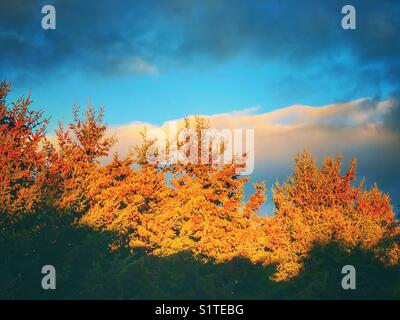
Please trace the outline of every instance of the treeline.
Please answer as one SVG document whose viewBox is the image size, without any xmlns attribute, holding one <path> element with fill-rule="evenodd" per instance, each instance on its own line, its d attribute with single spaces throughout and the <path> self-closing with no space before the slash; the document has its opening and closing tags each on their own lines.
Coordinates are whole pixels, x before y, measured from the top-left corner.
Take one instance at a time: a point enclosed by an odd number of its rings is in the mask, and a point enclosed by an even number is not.
<svg viewBox="0 0 400 320">
<path fill-rule="evenodd" d="M 399 297 L 399 227 L 389 197 L 374 186 L 368 190 L 363 183 L 355 185 L 356 161 L 342 174 L 342 158 L 325 158 L 320 167 L 316 159 L 305 152 L 296 156 L 293 174 L 282 184 L 277 183 L 272 192 L 276 211 L 272 217 L 258 215 L 260 207 L 266 200 L 266 188 L 263 182 L 254 185 L 255 192 L 245 202 L 243 189 L 248 180 L 236 174 L 242 164 L 239 160 L 227 165 L 178 163 L 169 165 L 147 162 L 147 156 L 154 142 L 143 133 L 143 143 L 134 147 L 126 158 L 121 159 L 116 155 L 111 163 L 105 166 L 99 165 L 99 159 L 108 154 L 116 139 L 107 135 L 107 127 L 103 122 L 103 111 L 96 112 L 91 106 L 82 114 L 74 107 L 74 121 L 67 126 L 60 125 L 56 132 L 57 144 L 53 145 L 46 137 L 47 122 L 42 113 L 30 109 L 31 99 L 23 97 L 10 104 L 5 101 L 11 86 L 5 81 L 0 86 L 0 234 L 2 282 L 1 295 L 6 298 L 30 297 L 96 298 L 314 298 L 351 296 L 356 298 L 381 297 L 388 298 Z M 341 267 L 346 264 L 357 264 L 361 289 L 351 295 L 340 287 Z M 57 265 L 59 293 L 43 293 L 40 287 L 40 267 L 46 264 Z M 185 126 L 195 129 L 200 139 L 201 131 L 209 126 L 207 119 L 196 117 L 185 121 Z M 188 141 L 179 141 L 177 136 L 176 147 L 186 148 Z"/>
</svg>

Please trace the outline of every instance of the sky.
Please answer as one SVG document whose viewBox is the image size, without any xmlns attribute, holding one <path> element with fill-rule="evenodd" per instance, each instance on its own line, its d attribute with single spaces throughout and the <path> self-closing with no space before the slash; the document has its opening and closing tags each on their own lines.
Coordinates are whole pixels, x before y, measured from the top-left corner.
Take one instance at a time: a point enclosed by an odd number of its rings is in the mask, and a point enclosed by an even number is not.
<svg viewBox="0 0 400 320">
<path fill-rule="evenodd" d="M 105 107 L 107 123 L 117 132 L 126 132 L 128 127 L 135 133 L 139 122 L 160 128 L 167 121 L 195 114 L 209 115 L 218 126 L 234 127 L 243 124 L 256 130 L 256 163 L 254 180 L 265 178 L 272 184 L 272 176 L 284 179 L 292 166 L 294 154 L 306 147 L 319 155 L 342 152 L 348 157 L 359 158 L 360 173 L 369 181 L 377 181 L 394 199 L 395 204 L 400 203 L 400 175 L 397 164 L 400 159 L 399 107 L 400 71 L 400 2 L 395 0 L 303 1 L 176 0 L 162 1 L 119 0 L 111 1 L 77 0 L 0 0 L 0 79 L 11 80 L 13 87 L 12 99 L 31 92 L 35 108 L 42 109 L 51 117 L 49 134 L 53 133 L 58 120 L 69 122 L 73 103 L 85 107 L 88 103 Z M 56 30 L 45 30 L 41 27 L 42 5 L 52 4 L 56 10 Z M 352 4 L 356 10 L 356 30 L 344 30 L 341 26 L 342 6 Z M 117 148 L 123 150 L 136 139 L 130 136 L 121 140 Z"/>
</svg>

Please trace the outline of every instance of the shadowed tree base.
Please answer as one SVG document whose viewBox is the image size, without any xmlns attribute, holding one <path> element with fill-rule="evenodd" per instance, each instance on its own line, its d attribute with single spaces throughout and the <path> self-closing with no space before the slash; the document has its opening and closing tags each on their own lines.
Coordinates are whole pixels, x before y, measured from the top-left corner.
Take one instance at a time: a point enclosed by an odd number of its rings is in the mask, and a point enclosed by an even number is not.
<svg viewBox="0 0 400 320">
<path fill-rule="evenodd" d="M 212 262 L 202 263 L 187 252 L 164 257 L 148 256 L 142 250 L 133 255 L 127 252 L 110 252 L 108 245 L 115 235 L 94 231 L 88 228 L 74 225 L 67 217 L 50 212 L 44 212 L 38 216 L 25 218 L 17 224 L 7 225 L 3 221 L 0 236 L 0 250 L 2 257 L 0 264 L 0 298 L 5 299 L 373 299 L 400 299 L 400 274 L 398 266 L 390 268 L 385 267 L 368 252 L 357 248 L 350 254 L 341 248 L 340 244 L 316 245 L 304 264 L 304 268 L 298 277 L 286 282 L 276 282 L 269 280 L 275 268 L 255 265 L 244 259 L 234 259 L 230 262 L 217 264 Z M 47 264 L 55 265 L 57 273 L 57 290 L 42 290 L 41 285 L 41 267 Z M 357 290 L 343 290 L 341 286 L 342 275 L 341 270 L 345 264 L 354 265 L 357 271 Z"/>
</svg>

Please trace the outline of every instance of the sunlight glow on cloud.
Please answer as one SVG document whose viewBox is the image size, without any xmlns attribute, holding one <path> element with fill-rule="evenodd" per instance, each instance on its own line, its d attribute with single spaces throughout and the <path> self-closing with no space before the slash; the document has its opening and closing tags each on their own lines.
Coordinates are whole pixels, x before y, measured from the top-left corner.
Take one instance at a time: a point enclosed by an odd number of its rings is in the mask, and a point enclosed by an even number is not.
<svg viewBox="0 0 400 320">
<path fill-rule="evenodd" d="M 355 157 L 359 160 L 359 169 L 361 176 L 365 176 L 369 184 L 376 181 L 381 185 L 392 195 L 398 197 L 397 182 L 400 178 L 397 168 L 400 161 L 400 133 L 385 124 L 392 111 L 399 107 L 398 100 L 377 101 L 372 99 L 361 99 L 355 101 L 318 107 L 306 106 L 292 106 L 261 114 L 256 114 L 257 108 L 246 109 L 242 112 L 235 111 L 231 113 L 219 114 L 207 116 L 210 120 L 212 128 L 221 129 L 247 128 L 255 131 L 255 170 L 252 176 L 253 181 L 265 179 L 268 184 L 272 184 L 276 178 L 285 179 L 292 166 L 295 155 L 305 149 L 320 157 L 327 155 L 334 156 L 339 153 L 344 154 L 346 162 Z M 140 132 L 145 126 L 149 129 L 158 127 L 148 123 L 133 123 L 127 125 L 110 128 L 110 132 L 116 135 L 118 142 L 113 150 L 123 157 L 127 154 L 129 147 L 140 143 Z M 167 123 L 163 123 L 162 128 L 166 128 Z"/>
</svg>

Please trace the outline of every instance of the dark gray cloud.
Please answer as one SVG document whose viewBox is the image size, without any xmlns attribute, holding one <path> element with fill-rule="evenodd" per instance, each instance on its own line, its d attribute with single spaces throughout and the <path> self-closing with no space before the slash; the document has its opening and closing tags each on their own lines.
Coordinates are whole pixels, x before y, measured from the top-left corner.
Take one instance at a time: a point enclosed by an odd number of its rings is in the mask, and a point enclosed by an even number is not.
<svg viewBox="0 0 400 320">
<path fill-rule="evenodd" d="M 3 0 L 0 4 L 0 76 L 11 72 L 24 76 L 62 69 L 78 68 L 83 71 L 91 71 L 103 73 L 116 73 L 122 70 L 120 61 L 126 61 L 135 56 L 149 63 L 170 67 L 180 64 L 197 64 L 204 60 L 208 63 L 216 63 L 243 54 L 259 59 L 283 61 L 300 67 L 318 63 L 324 73 L 324 66 L 329 69 L 341 62 L 341 56 L 351 54 L 352 61 L 342 65 L 338 72 L 353 73 L 374 85 L 379 94 L 379 86 L 389 85 L 395 88 L 400 87 L 400 43 L 398 34 L 400 30 L 400 2 L 394 0 L 350 1 L 357 9 L 357 30 L 346 31 L 341 28 L 341 9 L 347 2 L 335 0 L 329 1 L 294 0 L 278 1 L 259 1 L 225 0 L 189 1 L 119 0 L 114 1 L 74 0 Z M 40 28 L 41 8 L 44 4 L 54 4 L 57 10 L 57 30 L 45 31 Z"/>
</svg>

